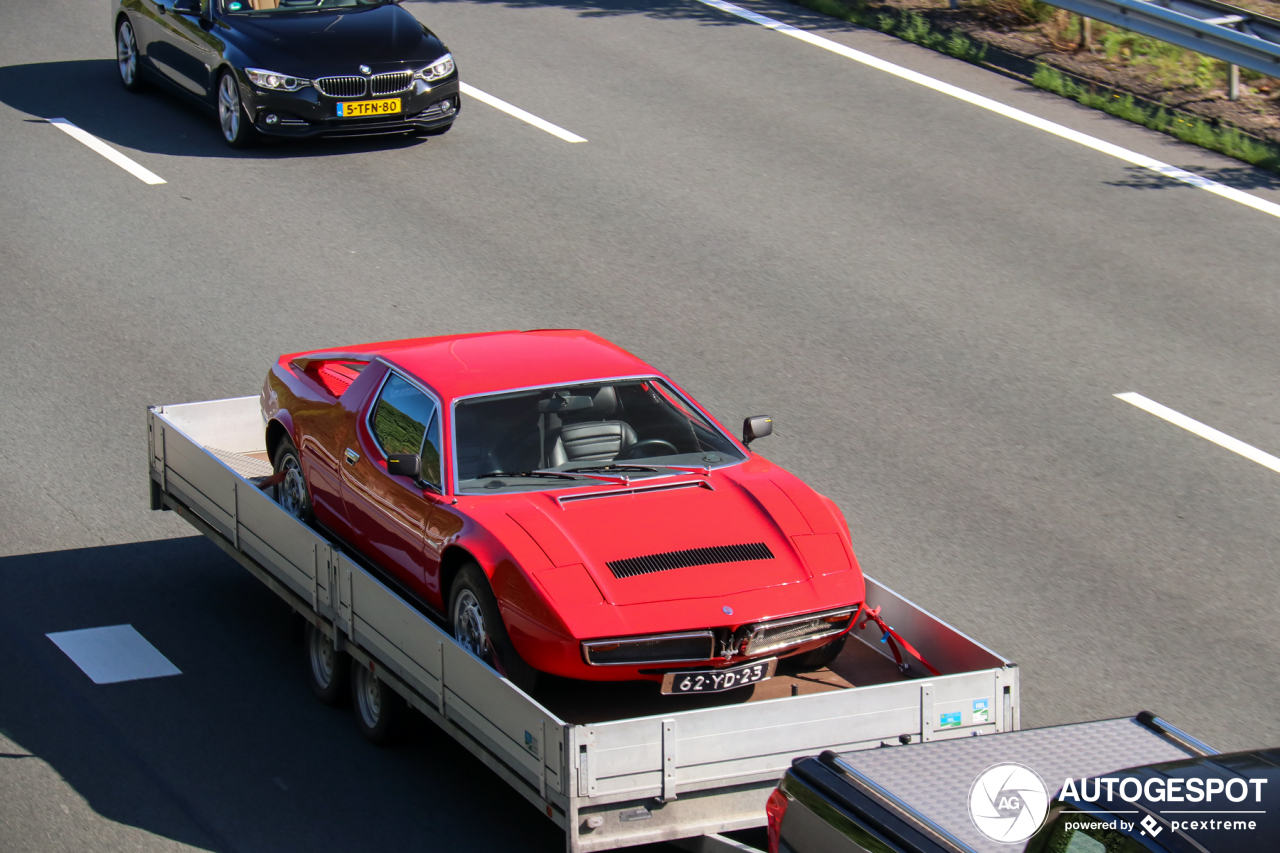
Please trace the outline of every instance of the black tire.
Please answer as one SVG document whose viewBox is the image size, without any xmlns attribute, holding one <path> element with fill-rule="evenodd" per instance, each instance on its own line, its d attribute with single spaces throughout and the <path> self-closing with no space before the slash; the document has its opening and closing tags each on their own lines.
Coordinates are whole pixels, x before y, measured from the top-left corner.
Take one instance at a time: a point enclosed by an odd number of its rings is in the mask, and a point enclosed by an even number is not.
<svg viewBox="0 0 1280 853">
<path fill-rule="evenodd" d="M 449 615 L 451 630 L 455 639 L 526 693 L 532 694 L 536 687 L 539 672 L 522 659 L 513 646 L 501 617 L 497 602 L 485 575 L 478 565 L 473 562 L 462 567 L 454 579 L 450 592 Z"/>
<path fill-rule="evenodd" d="M 840 654 L 844 647 L 849 635 L 845 633 L 836 639 L 820 647 L 790 658 L 789 662 L 799 670 L 812 670 L 824 667 L 833 662 Z"/>
<path fill-rule="evenodd" d="M 406 708 L 400 696 L 388 687 L 367 667 L 352 659 L 350 671 L 351 695 L 357 726 L 366 739 L 377 745 L 387 745 L 395 739 Z"/>
<path fill-rule="evenodd" d="M 139 65 L 139 55 L 136 34 L 129 19 L 123 15 L 116 24 L 117 67 L 122 84 L 127 91 L 136 93 L 143 90 L 145 86 Z"/>
<path fill-rule="evenodd" d="M 285 436 L 280 441 L 276 449 L 273 464 L 276 473 L 285 473 L 285 480 L 275 487 L 275 499 L 288 513 L 304 523 L 310 523 L 313 519 L 313 506 L 308 486 L 303 475 L 297 448 L 289 437 Z"/>
<path fill-rule="evenodd" d="M 331 637 L 307 622 L 305 644 L 307 652 L 309 680 L 313 693 L 323 702 L 329 705 L 336 706 L 343 704 L 348 696 L 348 679 L 350 667 L 345 653 L 335 651 Z"/>
<path fill-rule="evenodd" d="M 241 149 L 256 143 L 258 134 L 244 109 L 240 94 L 239 84 L 233 72 L 225 70 L 219 78 L 217 93 L 217 105 L 220 127 L 224 141 L 233 149 Z"/>
</svg>

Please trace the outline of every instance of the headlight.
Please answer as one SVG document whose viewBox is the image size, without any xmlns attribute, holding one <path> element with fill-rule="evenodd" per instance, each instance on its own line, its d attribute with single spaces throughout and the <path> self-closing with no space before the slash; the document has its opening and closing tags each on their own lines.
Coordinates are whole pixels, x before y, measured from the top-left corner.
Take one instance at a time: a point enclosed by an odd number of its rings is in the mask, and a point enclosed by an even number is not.
<svg viewBox="0 0 1280 853">
<path fill-rule="evenodd" d="M 453 73 L 455 66 L 451 54 L 447 53 L 444 56 L 437 60 L 431 65 L 418 72 L 417 77 L 426 81 L 435 81 L 443 78 Z"/>
<path fill-rule="evenodd" d="M 252 83 L 261 88 L 273 90 L 288 91 L 295 91 L 311 84 L 310 80 L 295 77 L 261 69 L 251 68 L 246 68 L 245 71 Z"/>
</svg>

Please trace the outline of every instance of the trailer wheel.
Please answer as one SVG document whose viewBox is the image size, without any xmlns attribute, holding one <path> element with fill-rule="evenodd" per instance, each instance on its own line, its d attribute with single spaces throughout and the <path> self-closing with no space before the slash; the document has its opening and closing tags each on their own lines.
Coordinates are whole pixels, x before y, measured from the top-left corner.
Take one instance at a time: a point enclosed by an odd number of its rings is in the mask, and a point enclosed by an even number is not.
<svg viewBox="0 0 1280 853">
<path fill-rule="evenodd" d="M 538 672 L 522 659 L 512 644 L 501 617 L 496 599 L 485 576 L 479 566 L 473 562 L 461 567 L 454 580 L 450 595 L 450 625 L 455 639 L 466 649 L 482 659 L 526 693 L 532 693 L 537 683 Z"/>
<path fill-rule="evenodd" d="M 286 435 L 279 440 L 274 459 L 274 469 L 277 474 L 284 474 L 284 480 L 275 487 L 277 502 L 292 516 L 305 523 L 310 523 L 313 517 L 313 508 L 308 486 L 304 478 L 297 449 L 291 439 Z"/>
<path fill-rule="evenodd" d="M 351 663 L 351 690 L 357 725 L 364 737 L 371 742 L 380 745 L 386 745 L 394 739 L 399 719 L 403 711 L 403 703 L 399 696 L 389 688 L 370 670 L 353 659 Z"/>
<path fill-rule="evenodd" d="M 349 670 L 345 654 L 335 651 L 332 639 L 311 623 L 306 624 L 306 644 L 308 655 L 308 669 L 312 691 L 322 701 L 330 705 L 341 705 L 347 697 L 347 683 Z"/>
<path fill-rule="evenodd" d="M 847 632 L 836 639 L 822 646 L 796 656 L 791 659 L 795 666 L 802 670 L 819 669 L 832 663 L 840 654 L 844 647 L 848 637 Z"/>
</svg>

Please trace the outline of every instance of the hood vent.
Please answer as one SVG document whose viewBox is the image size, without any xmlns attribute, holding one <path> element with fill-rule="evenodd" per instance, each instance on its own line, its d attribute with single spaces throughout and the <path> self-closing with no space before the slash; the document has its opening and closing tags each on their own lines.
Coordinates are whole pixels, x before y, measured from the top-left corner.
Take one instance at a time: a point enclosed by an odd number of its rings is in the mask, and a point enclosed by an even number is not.
<svg viewBox="0 0 1280 853">
<path fill-rule="evenodd" d="M 643 556 L 610 561 L 606 563 L 615 577 L 619 579 L 681 568 L 726 563 L 773 559 L 774 555 L 764 542 L 745 544 L 707 547 L 660 553 Z"/>
</svg>

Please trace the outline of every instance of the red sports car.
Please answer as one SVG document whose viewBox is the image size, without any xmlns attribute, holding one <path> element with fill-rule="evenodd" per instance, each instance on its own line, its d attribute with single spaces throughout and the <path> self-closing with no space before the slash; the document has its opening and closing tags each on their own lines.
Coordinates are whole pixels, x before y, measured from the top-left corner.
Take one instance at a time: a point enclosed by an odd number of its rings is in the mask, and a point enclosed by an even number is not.
<svg viewBox="0 0 1280 853">
<path fill-rule="evenodd" d="M 778 658 L 796 656 L 800 666 L 819 667 L 837 656 L 864 596 L 864 584 L 840 509 L 797 478 L 748 449 L 750 441 L 772 431 L 768 417 L 747 418 L 741 443 L 660 371 L 596 335 L 580 330 L 538 330 L 400 340 L 282 356 L 266 378 L 261 403 L 281 504 L 303 521 L 317 522 L 447 622 L 457 640 L 528 691 L 540 672 L 584 680 L 656 680 L 667 693 L 705 692 L 749 684 L 771 676 Z"/>
</svg>

